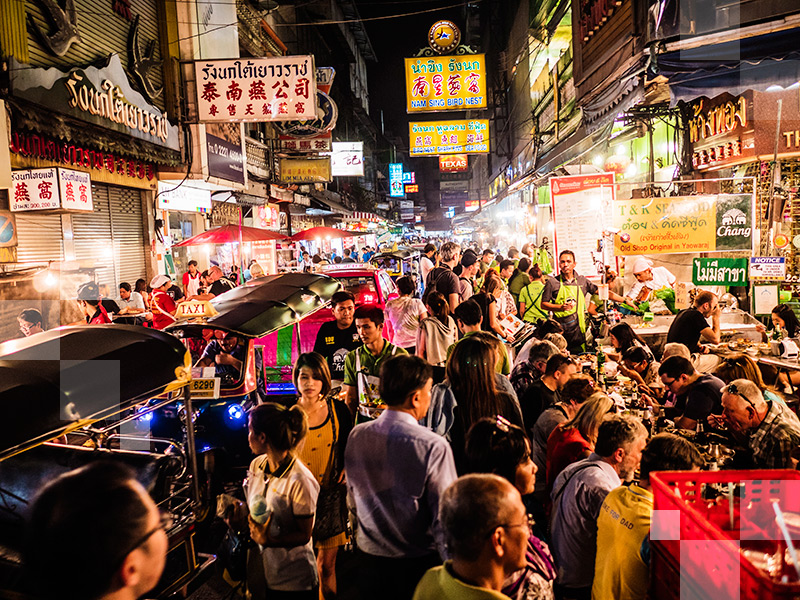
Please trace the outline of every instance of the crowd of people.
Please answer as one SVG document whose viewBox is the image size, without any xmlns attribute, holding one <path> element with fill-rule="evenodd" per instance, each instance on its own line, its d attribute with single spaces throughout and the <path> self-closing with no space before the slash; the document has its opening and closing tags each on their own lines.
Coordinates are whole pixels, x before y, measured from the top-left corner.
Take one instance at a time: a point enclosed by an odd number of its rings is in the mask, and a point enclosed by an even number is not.
<svg viewBox="0 0 800 600">
<path fill-rule="evenodd" d="M 560 276 L 548 276 L 547 254 L 509 250 L 507 259 L 491 250 L 472 251 L 451 242 L 424 248 L 424 295 L 416 299 L 414 281 L 398 279 L 399 297 L 383 307 L 357 304 L 352 294 L 338 291 L 331 300 L 334 320 L 321 326 L 312 352 L 301 354 L 294 364 L 293 381 L 299 395 L 292 406 L 263 402 L 249 413 L 249 444 L 255 457 L 248 470 L 245 499 L 228 519 L 233 528 L 248 530 L 253 543 L 247 565 L 247 586 L 254 598 L 334 599 L 338 590 L 336 563 L 341 551 L 353 544 L 359 597 L 397 599 L 631 600 L 647 598 L 649 584 L 649 534 L 653 510 L 652 472 L 667 470 L 697 470 L 707 465 L 697 446 L 678 430 L 715 429 L 741 449 L 742 465 L 751 468 L 795 468 L 800 438 L 800 421 L 778 388 L 766 385 L 757 364 L 746 354 L 731 355 L 706 373 L 702 358 L 720 336 L 718 299 L 708 291 L 696 294 L 693 307 L 678 313 L 661 356 L 623 322 L 610 329 L 608 360 L 616 362 L 656 417 L 673 421 L 674 430 L 657 434 L 653 422 L 624 410 L 605 388 L 602 368 L 586 373 L 578 356 L 587 346 L 585 317 L 595 309 L 596 286 L 574 270 L 575 255 L 567 249 L 559 256 Z M 135 598 L 152 578 L 120 576 L 136 569 L 142 554 L 159 551 L 154 513 L 131 478 L 119 472 L 105 486 L 121 488 L 138 508 L 139 529 L 126 537 L 154 536 L 104 566 L 94 583 L 97 599 L 129 585 Z M 99 476 L 89 467 L 47 485 L 33 509 L 36 528 L 70 516 L 52 508 L 55 502 L 69 503 L 84 479 Z M 512 359 L 506 341 L 513 338 L 500 323 L 510 313 L 536 325 L 534 336 Z M 152 280 L 156 302 L 169 293 L 169 279 Z M 794 324 L 781 307 L 776 307 L 772 322 L 781 329 Z M 29 331 L 37 327 L 36 315 L 22 313 L 19 324 Z M 203 279 L 185 295 L 203 297 Z M 205 294 L 215 294 L 216 272 Z M 385 322 L 391 322 L 392 340 L 386 335 Z M 34 552 L 32 565 L 45 560 Z"/>
</svg>

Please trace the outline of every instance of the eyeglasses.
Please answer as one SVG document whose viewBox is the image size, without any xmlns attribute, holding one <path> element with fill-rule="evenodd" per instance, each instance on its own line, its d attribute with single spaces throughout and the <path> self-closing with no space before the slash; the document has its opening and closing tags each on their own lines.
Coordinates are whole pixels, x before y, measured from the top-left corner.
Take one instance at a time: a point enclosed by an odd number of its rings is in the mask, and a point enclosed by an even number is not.
<svg viewBox="0 0 800 600">
<path fill-rule="evenodd" d="M 529 514 L 525 516 L 525 520 L 521 523 L 513 524 L 504 523 L 498 524 L 494 526 L 489 530 L 489 534 L 493 533 L 497 528 L 511 529 L 513 528 L 522 527 L 526 528 L 530 532 L 532 531 L 536 523 L 532 515 Z"/>
<path fill-rule="evenodd" d="M 674 379 L 671 381 L 669 381 L 669 382 L 662 379 L 663 384 L 667 387 L 671 387 L 672 385 L 678 381 L 678 379 Z"/>
<path fill-rule="evenodd" d="M 726 387 L 724 391 L 726 391 L 731 394 L 738 396 L 743 399 L 751 406 L 753 410 L 757 413 L 757 409 L 751 400 L 740 391 L 736 384 L 732 383 Z"/>
<path fill-rule="evenodd" d="M 144 544 L 155 534 L 160 530 L 167 531 L 173 526 L 174 522 L 172 515 L 163 511 L 160 515 L 159 524 L 147 532 L 133 544 L 122 554 L 119 563 L 122 563 L 129 554 Z"/>
</svg>

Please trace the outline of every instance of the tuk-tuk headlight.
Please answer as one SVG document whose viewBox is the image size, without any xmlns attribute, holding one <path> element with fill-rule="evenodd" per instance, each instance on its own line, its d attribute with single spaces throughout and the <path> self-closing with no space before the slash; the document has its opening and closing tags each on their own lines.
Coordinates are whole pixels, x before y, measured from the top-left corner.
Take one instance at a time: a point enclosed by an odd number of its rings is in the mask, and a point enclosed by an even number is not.
<svg viewBox="0 0 800 600">
<path fill-rule="evenodd" d="M 228 405 L 227 410 L 227 414 L 229 419 L 233 421 L 242 421 L 245 417 L 245 412 L 241 405 L 234 403 Z"/>
</svg>

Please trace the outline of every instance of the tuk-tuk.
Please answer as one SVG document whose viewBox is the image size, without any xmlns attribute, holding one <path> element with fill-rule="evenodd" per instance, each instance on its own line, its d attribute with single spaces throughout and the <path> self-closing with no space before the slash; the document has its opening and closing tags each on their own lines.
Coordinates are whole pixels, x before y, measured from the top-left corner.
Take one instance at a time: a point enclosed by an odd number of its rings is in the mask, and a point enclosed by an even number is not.
<svg viewBox="0 0 800 600">
<path fill-rule="evenodd" d="M 265 358 L 278 339 L 277 330 L 288 329 L 299 334 L 296 324 L 303 318 L 322 308 L 340 288 L 339 282 L 327 276 L 307 273 L 288 273 L 256 279 L 206 302 L 187 302 L 179 305 L 176 322 L 165 330 L 182 341 L 191 356 L 192 373 L 191 394 L 194 401 L 192 418 L 195 426 L 197 451 L 202 457 L 202 469 L 206 476 L 209 497 L 214 497 L 225 482 L 243 479 L 244 470 L 252 458 L 247 439 L 247 410 L 266 398 L 268 379 L 264 371 L 271 366 Z M 183 440 L 182 405 L 178 402 L 164 405 L 142 417 L 139 426 L 157 438 Z M 215 359 L 223 353 L 235 358 L 236 365 L 222 364 Z M 292 390 L 286 389 L 286 395 L 294 394 Z"/>
<path fill-rule="evenodd" d="M 385 249 L 374 255 L 370 259 L 370 264 L 377 267 L 382 268 L 396 281 L 397 278 L 404 276 L 412 276 L 415 280 L 417 288 L 425 284 L 421 281 L 420 270 L 420 252 L 414 248 L 406 247 L 399 247 L 396 249 Z"/>
<path fill-rule="evenodd" d="M 174 524 L 168 529 L 169 546 L 166 567 L 159 584 L 152 593 L 154 597 L 169 598 L 192 593 L 209 575 L 216 556 L 199 553 L 195 547 L 196 513 L 200 505 L 196 457 L 193 444 L 181 445 L 172 440 L 148 440 L 146 444 L 126 433 L 126 425 L 137 417 L 137 407 L 142 401 L 155 396 L 184 392 L 184 399 L 191 414 L 189 354 L 180 342 L 169 334 L 141 327 L 113 325 L 63 327 L 0 344 L 0 397 L 5 429 L 0 439 L 0 496 L 3 508 L 0 512 L 0 597 L 26 598 L 32 591 L 31 582 L 24 580 L 21 553 L 24 526 L 33 498 L 42 484 L 92 461 L 112 458 L 130 466 L 163 512 L 170 512 Z M 76 552 L 91 539 L 74 541 Z M 189 438 L 194 434 L 189 422 Z"/>
</svg>

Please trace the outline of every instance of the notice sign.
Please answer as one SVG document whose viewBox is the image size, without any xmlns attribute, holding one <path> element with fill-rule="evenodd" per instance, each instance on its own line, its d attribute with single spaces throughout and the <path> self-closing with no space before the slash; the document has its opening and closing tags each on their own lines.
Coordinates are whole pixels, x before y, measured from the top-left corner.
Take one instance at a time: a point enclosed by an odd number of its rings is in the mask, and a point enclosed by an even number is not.
<svg viewBox="0 0 800 600">
<path fill-rule="evenodd" d="M 698 286 L 709 285 L 740 286 L 746 286 L 748 271 L 746 258 L 694 258 L 692 272 L 692 282 Z"/>
<path fill-rule="evenodd" d="M 198 119 L 202 122 L 279 121 L 316 119 L 317 97 L 314 57 L 309 55 L 295 56 L 194 62 L 198 102 Z"/>
<path fill-rule="evenodd" d="M 613 199 L 615 194 L 614 173 L 600 173 L 600 174 L 553 177 L 549 178 L 555 228 L 556 257 L 562 250 L 571 250 L 575 255 L 577 263 L 576 272 L 585 275 L 596 274 L 596 268 L 592 259 L 592 253 L 597 251 L 597 243 L 603 236 L 605 217 L 611 209 Z"/>
<path fill-rule="evenodd" d="M 47 168 L 43 169 L 19 170 L 12 171 L 12 189 L 10 201 L 10 210 L 14 212 L 59 209 L 89 211 L 93 211 L 93 204 L 90 174 L 83 172 L 60 168 Z"/>
<path fill-rule="evenodd" d="M 786 278 L 786 259 L 783 257 L 750 257 L 750 278 L 755 281 L 767 281 L 771 280 L 784 281 Z"/>
<path fill-rule="evenodd" d="M 410 147 L 410 156 L 418 156 L 475 153 L 489 153 L 489 120 L 474 120 L 413 122 L 409 123 Z"/>
<path fill-rule="evenodd" d="M 613 203 L 613 226 L 620 231 L 615 238 L 615 253 L 623 256 L 645 254 L 744 251 L 752 252 L 753 210 L 753 194 L 719 194 L 656 198 L 641 198 L 617 200 Z"/>
<path fill-rule="evenodd" d="M 407 96 L 407 113 L 455 110 L 478 109 L 487 108 L 487 97 L 484 53 L 472 55 L 405 59 L 405 72 Z"/>
</svg>

